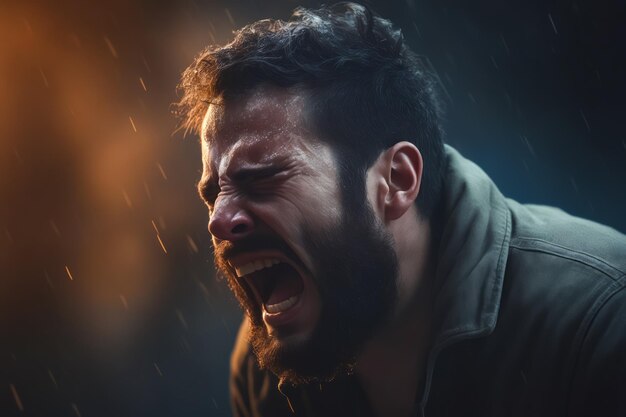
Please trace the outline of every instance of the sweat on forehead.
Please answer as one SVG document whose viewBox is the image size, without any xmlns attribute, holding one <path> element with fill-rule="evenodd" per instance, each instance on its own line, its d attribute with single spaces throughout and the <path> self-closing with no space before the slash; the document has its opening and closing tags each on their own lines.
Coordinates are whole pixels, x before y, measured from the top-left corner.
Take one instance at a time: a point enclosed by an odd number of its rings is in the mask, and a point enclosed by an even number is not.
<svg viewBox="0 0 626 417">
<path fill-rule="evenodd" d="M 215 103 L 210 104 L 204 117 L 201 136 L 203 140 L 212 143 L 217 139 L 229 142 L 248 135 L 257 135 L 262 134 L 271 136 L 288 131 L 295 132 L 303 128 L 304 93 L 295 90 L 263 85 L 256 88 L 246 94 L 222 99 Z"/>
</svg>

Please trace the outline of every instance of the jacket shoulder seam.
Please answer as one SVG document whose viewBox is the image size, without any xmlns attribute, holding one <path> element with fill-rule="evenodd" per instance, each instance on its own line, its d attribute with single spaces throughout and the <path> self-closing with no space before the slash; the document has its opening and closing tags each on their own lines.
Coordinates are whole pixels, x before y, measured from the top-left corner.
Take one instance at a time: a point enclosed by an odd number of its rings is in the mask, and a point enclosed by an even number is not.
<svg viewBox="0 0 626 417">
<path fill-rule="evenodd" d="M 534 238 L 516 237 L 511 240 L 510 246 L 517 249 L 529 251 L 542 252 L 583 264 L 596 270 L 616 281 L 626 273 L 603 259 L 588 253 L 570 248 L 551 242 L 542 239 Z"/>
</svg>

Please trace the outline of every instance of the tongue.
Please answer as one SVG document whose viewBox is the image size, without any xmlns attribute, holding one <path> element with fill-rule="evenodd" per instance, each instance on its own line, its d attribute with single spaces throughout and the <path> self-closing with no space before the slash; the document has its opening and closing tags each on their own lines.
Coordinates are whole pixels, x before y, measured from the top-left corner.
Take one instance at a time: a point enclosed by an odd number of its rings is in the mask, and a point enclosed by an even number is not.
<svg viewBox="0 0 626 417">
<path fill-rule="evenodd" d="M 277 269 L 275 277 L 275 285 L 265 304 L 267 305 L 271 305 L 279 303 L 303 291 L 303 286 L 302 279 L 292 266 L 282 263 L 273 268 Z"/>
</svg>

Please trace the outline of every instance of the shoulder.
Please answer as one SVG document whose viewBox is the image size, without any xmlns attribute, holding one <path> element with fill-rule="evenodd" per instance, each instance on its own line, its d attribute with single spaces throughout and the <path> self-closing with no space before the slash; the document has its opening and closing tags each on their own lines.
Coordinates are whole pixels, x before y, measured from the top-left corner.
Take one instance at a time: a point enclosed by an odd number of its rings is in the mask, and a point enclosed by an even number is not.
<svg viewBox="0 0 626 417">
<path fill-rule="evenodd" d="M 507 266 L 507 284 L 513 286 L 523 294 L 530 290 L 535 301 L 544 299 L 549 307 L 566 304 L 567 311 L 574 312 L 574 307 L 584 311 L 591 312 L 602 307 L 603 300 L 619 292 L 626 284 L 626 236 L 609 227 L 570 215 L 556 208 L 533 205 L 522 205 L 510 200 L 506 200 L 511 212 L 512 227 Z"/>
<path fill-rule="evenodd" d="M 613 280 L 618 279 L 626 274 L 626 236 L 611 228 L 594 222 L 570 215 L 559 209 L 551 207 L 536 205 L 522 205 L 512 200 L 507 200 L 512 216 L 511 248 L 528 256 L 532 253 L 563 259 L 560 264 L 556 258 L 552 260 L 561 266 L 569 261 L 584 265 Z"/>
<path fill-rule="evenodd" d="M 529 311 L 526 307 L 532 304 L 532 310 L 548 324 L 563 325 L 571 324 L 582 331 L 584 326 L 593 323 L 610 298 L 625 298 L 626 274 L 626 236 L 606 226 L 569 215 L 558 209 L 543 206 L 523 205 L 507 199 L 511 211 L 512 229 L 504 285 L 504 299 L 520 310 Z"/>
<path fill-rule="evenodd" d="M 531 345 L 535 353 L 535 363 L 541 363 L 544 370 L 553 367 L 563 366 L 559 372 L 568 393 L 571 415 L 593 415 L 605 407 L 610 416 L 619 409 L 626 413 L 626 400 L 620 400 L 620 391 L 626 390 L 626 236 L 609 227 L 569 215 L 555 208 L 540 206 L 526 206 L 507 200 L 512 216 L 512 230 L 502 298 L 501 313 L 502 323 L 534 341 Z"/>
</svg>

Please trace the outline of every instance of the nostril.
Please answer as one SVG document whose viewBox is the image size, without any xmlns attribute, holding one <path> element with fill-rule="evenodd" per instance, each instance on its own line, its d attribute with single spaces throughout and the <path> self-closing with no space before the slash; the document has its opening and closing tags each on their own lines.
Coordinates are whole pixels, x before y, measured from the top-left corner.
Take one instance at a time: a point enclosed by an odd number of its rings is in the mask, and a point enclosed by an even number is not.
<svg viewBox="0 0 626 417">
<path fill-rule="evenodd" d="M 234 234 L 241 234 L 246 232 L 248 228 L 246 224 L 238 224 L 233 228 L 231 232 Z"/>
<path fill-rule="evenodd" d="M 244 210 L 233 210 L 238 207 L 220 206 L 220 208 L 214 211 L 209 222 L 209 232 L 215 237 L 222 240 L 235 240 L 240 238 L 244 238 L 248 234 L 254 230 L 254 222 L 249 213 Z"/>
</svg>

